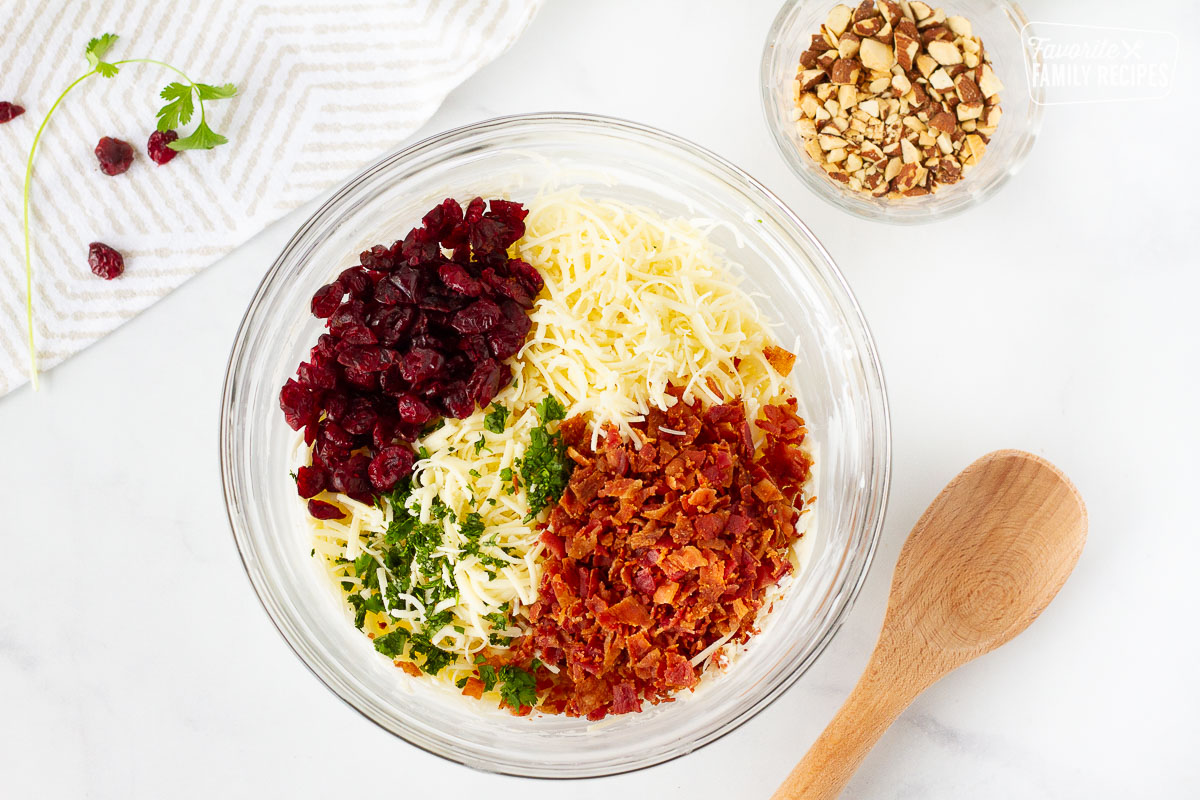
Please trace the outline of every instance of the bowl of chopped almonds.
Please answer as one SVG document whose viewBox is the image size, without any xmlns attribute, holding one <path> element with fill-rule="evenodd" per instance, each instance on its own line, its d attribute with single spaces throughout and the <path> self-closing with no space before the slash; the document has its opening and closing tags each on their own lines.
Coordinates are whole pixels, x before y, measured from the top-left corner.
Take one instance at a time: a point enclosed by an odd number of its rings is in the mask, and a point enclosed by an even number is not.
<svg viewBox="0 0 1200 800">
<path fill-rule="evenodd" d="M 1019 5 L 1001 0 L 948 0 L 945 6 L 911 0 L 866 0 L 856 7 L 822 0 L 791 0 L 779 11 L 766 40 L 761 69 L 762 96 L 768 127 L 785 161 L 815 193 L 849 213 L 872 220 L 900 224 L 928 222 L 956 214 L 993 195 L 1018 170 L 1031 149 L 1042 119 L 1043 89 L 1030 89 L 1025 76 L 1036 55 L 1028 45 L 1029 24 Z"/>
</svg>

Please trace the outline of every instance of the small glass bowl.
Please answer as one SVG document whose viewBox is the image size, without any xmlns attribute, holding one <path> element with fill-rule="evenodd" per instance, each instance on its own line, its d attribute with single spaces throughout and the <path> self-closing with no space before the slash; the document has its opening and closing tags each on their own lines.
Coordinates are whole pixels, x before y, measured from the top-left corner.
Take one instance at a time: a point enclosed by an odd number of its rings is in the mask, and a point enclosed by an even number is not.
<svg viewBox="0 0 1200 800">
<path fill-rule="evenodd" d="M 882 372 L 867 326 L 843 278 L 826 252 L 800 220 L 773 195 L 736 167 L 682 139 L 636 124 L 586 115 L 530 115 L 488 121 L 442 134 L 387 156 L 352 179 L 301 227 L 269 270 L 246 312 L 231 353 L 220 414 L 220 455 L 228 514 L 245 569 L 267 612 L 291 648 L 332 691 L 377 724 L 429 752 L 481 770 L 533 777 L 590 777 L 630 771 L 686 754 L 736 728 L 780 695 L 809 667 L 835 633 L 864 580 L 883 519 L 890 473 L 890 428 Z M 463 200 L 504 194 L 527 203 L 549 182 L 581 187 L 587 196 L 652 207 L 664 215 L 714 220 L 713 240 L 744 268 L 748 288 L 759 292 L 764 312 L 780 323 L 779 341 L 799 348 L 795 375 L 817 460 L 814 549 L 805 573 L 769 616 L 767 626 L 729 669 L 673 702 L 596 723 L 553 716 L 520 718 L 415 680 L 394 667 L 354 626 L 346 605 L 310 555 L 309 535 L 288 469 L 293 432 L 285 425 L 278 404 L 278 392 L 323 328 L 309 313 L 310 296 L 368 246 L 400 237 L 433 205 L 449 195 Z"/>
<path fill-rule="evenodd" d="M 965 16 L 972 24 L 974 35 L 982 40 L 995 72 L 1005 86 L 1000 103 L 1004 113 L 981 161 L 960 182 L 940 187 L 932 194 L 908 198 L 873 197 L 832 180 L 804 150 L 804 142 L 792 121 L 792 84 L 797 72 L 800 58 L 838 0 L 790 0 L 782 6 L 767 35 L 760 68 L 762 100 L 768 128 L 784 160 L 812 191 L 838 208 L 862 218 L 896 224 L 926 223 L 952 216 L 992 196 L 1019 169 L 1032 147 L 1043 117 L 1044 89 L 1030 90 L 1026 73 L 1035 55 L 1022 31 L 1029 23 L 1018 4 L 1000 0 L 929 0 L 929 6 L 945 8 L 947 14 Z M 855 7 L 853 0 L 842 0 L 844 4 Z"/>
</svg>

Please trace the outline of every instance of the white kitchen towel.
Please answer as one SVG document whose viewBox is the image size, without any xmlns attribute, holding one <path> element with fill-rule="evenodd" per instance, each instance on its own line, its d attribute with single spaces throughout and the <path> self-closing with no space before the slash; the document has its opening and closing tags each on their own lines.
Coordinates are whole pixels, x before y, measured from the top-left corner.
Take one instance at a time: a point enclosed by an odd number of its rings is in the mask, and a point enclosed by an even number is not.
<svg viewBox="0 0 1200 800">
<path fill-rule="evenodd" d="M 0 294 L 0 396 L 29 380 L 21 206 L 24 165 L 36 130 L 60 91 L 90 68 L 84 54 L 88 39 L 109 32 L 120 37 L 104 60 L 149 58 L 175 65 L 196 82 L 237 85 L 237 97 L 205 103 L 209 124 L 230 142 L 210 151 L 188 151 L 160 167 L 146 156 L 146 144 L 162 102 L 157 92 L 178 77 L 162 67 L 130 63 L 111 79 L 93 75 L 72 92 L 55 113 L 38 146 L 31 195 L 35 328 L 39 367 L 44 371 L 99 339 L 272 222 L 391 149 L 426 121 L 455 86 L 503 52 L 528 25 L 543 0 L 390 0 L 386 2 L 203 0 L 3 0 L 0 30 L 0 99 L 26 107 L 26 114 L 0 126 L 0 250 L 4 252 Z M 128 172 L 111 178 L 100 171 L 93 150 L 102 135 L 127 140 L 136 151 Z M 86 259 L 91 241 L 105 242 L 125 254 L 125 275 L 109 282 L 92 275 Z"/>
</svg>

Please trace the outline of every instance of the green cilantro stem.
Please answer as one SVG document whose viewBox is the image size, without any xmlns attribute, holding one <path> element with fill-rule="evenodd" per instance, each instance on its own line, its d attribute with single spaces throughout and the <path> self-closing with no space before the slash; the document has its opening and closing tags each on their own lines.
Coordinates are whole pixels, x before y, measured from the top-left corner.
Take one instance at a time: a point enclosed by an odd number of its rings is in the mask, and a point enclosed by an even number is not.
<svg viewBox="0 0 1200 800">
<path fill-rule="evenodd" d="M 39 376 L 35 336 L 32 285 L 32 248 L 30 232 L 30 195 L 35 157 L 40 140 L 52 116 L 69 93 L 91 76 L 99 74 L 107 78 L 115 77 L 121 65 L 134 64 L 146 64 L 159 66 L 175 73 L 187 81 L 189 90 L 195 92 L 200 116 L 196 131 L 209 133 L 212 138 L 200 136 L 197 147 L 207 149 L 225 142 L 224 138 L 209 131 L 205 122 L 204 98 L 206 89 L 214 88 L 193 81 L 180 69 L 159 60 L 144 58 L 126 59 L 108 63 L 99 60 L 118 38 L 114 35 L 107 34 L 90 40 L 84 52 L 92 69 L 72 81 L 54 101 L 35 133 L 27 160 L 23 186 L 23 224 L 28 342 L 31 385 L 34 391 L 39 390 Z M 219 95 L 214 89 L 213 97 L 229 97 L 236 91 L 233 86 L 221 87 Z M 185 124 L 190 117 L 190 112 L 179 120 Z M 172 145 L 183 144 L 180 139 Z"/>
<path fill-rule="evenodd" d="M 39 389 L 36 349 L 34 335 L 34 318 L 32 296 L 32 274 L 30 224 L 29 220 L 30 190 L 34 159 L 39 141 L 52 115 L 69 92 L 98 71 L 94 69 L 74 80 L 59 96 L 50 108 L 35 134 L 27 162 L 23 190 L 23 213 L 24 247 L 26 278 L 26 303 L 29 347 L 31 383 L 34 391 Z"/>
</svg>

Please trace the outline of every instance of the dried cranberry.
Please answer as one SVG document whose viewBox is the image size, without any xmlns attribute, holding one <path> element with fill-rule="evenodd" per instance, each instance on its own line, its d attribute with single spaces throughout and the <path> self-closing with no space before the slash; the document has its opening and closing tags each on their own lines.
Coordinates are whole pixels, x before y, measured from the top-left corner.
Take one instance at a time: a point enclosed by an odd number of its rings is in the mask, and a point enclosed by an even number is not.
<svg viewBox="0 0 1200 800">
<path fill-rule="evenodd" d="M 333 421 L 340 420 L 349 411 L 349 397 L 340 393 L 334 393 L 326 396 L 324 405 L 328 420 Z"/>
<path fill-rule="evenodd" d="M 311 302 L 311 310 L 314 316 L 324 319 L 332 316 L 341 304 L 345 291 L 343 286 L 338 281 L 321 287 L 314 295 Z"/>
<path fill-rule="evenodd" d="M 354 497 L 370 493 L 370 487 L 367 471 L 371 458 L 361 454 L 357 454 L 333 466 L 330 477 L 330 483 L 334 490 Z"/>
<path fill-rule="evenodd" d="M 467 208 L 464 213 L 464 223 L 469 227 L 478 222 L 483 216 L 486 205 L 485 201 L 480 197 L 475 197 L 469 203 Z"/>
<path fill-rule="evenodd" d="M 338 362 L 348 368 L 364 372 L 378 372 L 389 366 L 392 361 L 393 351 L 384 349 L 377 346 L 357 346 L 344 348 L 337 356 Z"/>
<path fill-rule="evenodd" d="M 298 493 L 303 498 L 311 498 L 323 491 L 327 484 L 327 477 L 325 471 L 319 467 L 309 466 L 302 466 L 297 470 L 296 481 Z"/>
<path fill-rule="evenodd" d="M 418 270 L 408 266 L 404 266 L 387 278 L 394 283 L 408 300 L 414 302 L 423 297 L 425 280 Z"/>
<path fill-rule="evenodd" d="M 337 388 L 338 372 L 336 368 L 326 356 L 315 355 L 310 362 L 303 362 L 298 369 L 297 375 L 300 383 L 312 388 L 332 390 Z"/>
<path fill-rule="evenodd" d="M 480 282 L 469 274 L 465 268 L 458 264 L 450 262 L 439 266 L 438 273 L 444 285 L 450 290 L 462 295 L 470 297 L 478 297 L 484 288 Z"/>
<path fill-rule="evenodd" d="M 459 382 L 450 387 L 441 399 L 443 408 L 447 416 L 460 419 L 469 416 L 475 410 L 475 402 L 472 398 L 466 384 Z"/>
<path fill-rule="evenodd" d="M 396 344 L 404 333 L 410 328 L 416 312 L 411 306 L 397 306 L 383 310 L 372 325 L 372 329 L 381 345 L 390 347 Z M 387 283 L 381 280 L 380 285 Z"/>
<path fill-rule="evenodd" d="M 415 347 L 404 355 L 401 365 L 401 374 L 403 378 L 411 383 L 423 382 L 437 375 L 445 364 L 445 357 L 440 353 L 431 349 Z"/>
<path fill-rule="evenodd" d="M 289 379 L 280 392 L 280 406 L 290 427 L 294 430 L 298 430 L 306 425 L 311 421 L 315 421 L 318 413 L 317 400 L 317 394 L 309 388 L 303 386 L 294 380 Z"/>
<path fill-rule="evenodd" d="M 427 422 L 433 418 L 435 412 L 430 407 L 420 400 L 410 395 L 402 395 L 397 398 L 397 411 L 401 420 L 406 423 L 419 425 Z"/>
<path fill-rule="evenodd" d="M 436 260 L 440 253 L 440 246 L 438 240 L 425 229 L 413 228 L 403 241 L 401 248 L 401 255 L 410 265 L 415 266 Z"/>
<path fill-rule="evenodd" d="M 380 385 L 378 377 L 379 372 L 370 372 L 353 369 L 348 369 L 344 372 L 346 381 L 361 390 L 372 391 L 379 389 Z"/>
<path fill-rule="evenodd" d="M 508 367 L 502 365 L 497 362 L 488 360 L 478 364 L 474 369 L 468 382 L 467 387 L 471 399 L 481 407 L 485 407 L 496 395 L 507 378 L 511 373 Z"/>
<path fill-rule="evenodd" d="M 381 418 L 376 423 L 372 431 L 372 446 L 375 452 L 377 452 L 384 447 L 391 443 L 395 435 L 395 427 L 391 420 Z"/>
<path fill-rule="evenodd" d="M 366 308 L 362 300 L 352 299 L 341 304 L 330 317 L 328 323 L 331 333 L 340 336 L 339 328 L 354 324 L 363 324 L 366 320 Z"/>
<path fill-rule="evenodd" d="M 455 314 L 451 322 L 451 327 L 463 334 L 478 334 L 489 330 L 497 325 L 504 317 L 500 307 L 494 302 L 485 298 L 476 301 L 469 306 Z"/>
<path fill-rule="evenodd" d="M 102 171 L 106 174 L 112 176 L 125 173 L 133 162 L 133 148 L 127 142 L 109 137 L 103 137 L 99 141 L 94 151 Z"/>
<path fill-rule="evenodd" d="M 440 241 L 449 237 L 456 227 L 462 223 L 464 214 L 462 209 L 458 202 L 451 198 L 447 198 L 442 203 L 435 207 L 423 217 L 422 222 L 425 227 L 435 239 Z"/>
<path fill-rule="evenodd" d="M 418 307 L 423 310 L 443 313 L 447 313 L 457 311 L 465 305 L 464 298 L 458 296 L 441 294 L 436 292 L 430 291 L 418 301 Z"/>
<path fill-rule="evenodd" d="M 380 377 L 380 384 L 382 392 L 388 396 L 397 396 L 403 393 L 408 387 L 408 382 L 403 379 L 398 365 L 393 364 L 382 373 Z"/>
<path fill-rule="evenodd" d="M 314 518 L 323 520 L 344 518 L 346 515 L 340 508 L 330 503 L 318 500 L 309 500 L 308 505 L 308 512 Z"/>
<path fill-rule="evenodd" d="M 491 200 L 489 212 L 469 227 L 469 244 L 476 258 L 484 258 L 502 253 L 524 235 L 525 229 L 524 219 L 527 213 L 519 204 L 501 200 Z"/>
<path fill-rule="evenodd" d="M 331 334 L 323 334 L 318 337 L 317 344 L 310 350 L 311 354 L 332 357 L 335 352 L 335 345 L 337 340 Z"/>
<path fill-rule="evenodd" d="M 528 215 L 529 211 L 521 204 L 516 202 L 499 199 L 492 199 L 489 204 L 490 211 L 497 217 L 506 221 L 513 222 L 523 222 Z"/>
<path fill-rule="evenodd" d="M 381 245 L 376 245 L 360 254 L 360 262 L 363 267 L 371 270 L 384 271 L 388 271 L 392 269 L 396 266 L 393 256 L 390 250 Z"/>
<path fill-rule="evenodd" d="M 406 299 L 405 295 L 393 281 L 386 279 L 380 281 L 375 285 L 374 294 L 374 300 L 378 303 L 389 306 L 398 304 Z"/>
<path fill-rule="evenodd" d="M 92 242 L 89 246 L 88 262 L 91 270 L 94 274 L 106 280 L 111 280 L 123 274 L 124 268 L 123 256 L 117 251 L 108 245 L 98 242 Z"/>
<path fill-rule="evenodd" d="M 528 290 L 530 294 L 536 296 L 544 286 L 544 280 L 537 270 L 525 261 L 518 259 L 511 259 L 508 263 L 508 268 L 512 276 L 516 278 Z"/>
<path fill-rule="evenodd" d="M 530 292 L 518 278 L 500 275 L 492 268 L 487 268 L 482 273 L 482 280 L 498 294 L 515 302 L 523 308 L 528 309 L 533 308 L 533 298 Z"/>
<path fill-rule="evenodd" d="M 415 458 L 413 451 L 407 447 L 397 446 L 383 448 L 371 461 L 368 468 L 369 481 L 374 488 L 380 491 L 389 491 L 403 478 L 411 474 Z"/>
<path fill-rule="evenodd" d="M 147 153 L 151 160 L 160 165 L 166 164 L 179 154 L 179 151 L 170 148 L 169 144 L 179 139 L 178 133 L 174 130 L 160 131 L 156 130 L 150 135 L 147 146 Z"/>
<path fill-rule="evenodd" d="M 372 432 L 379 418 L 378 414 L 368 400 L 359 397 L 342 419 L 342 424 L 348 434 L 357 435 L 366 435 Z"/>
<path fill-rule="evenodd" d="M 348 293 L 355 298 L 361 298 L 372 292 L 373 284 L 366 270 L 361 267 L 352 267 L 343 271 L 339 276 L 337 282 L 343 285 Z"/>
<path fill-rule="evenodd" d="M 6 123 L 23 114 L 26 110 L 21 106 L 17 105 L 7 101 L 0 101 L 0 123 Z"/>
</svg>

